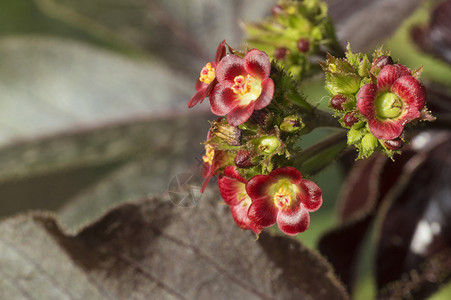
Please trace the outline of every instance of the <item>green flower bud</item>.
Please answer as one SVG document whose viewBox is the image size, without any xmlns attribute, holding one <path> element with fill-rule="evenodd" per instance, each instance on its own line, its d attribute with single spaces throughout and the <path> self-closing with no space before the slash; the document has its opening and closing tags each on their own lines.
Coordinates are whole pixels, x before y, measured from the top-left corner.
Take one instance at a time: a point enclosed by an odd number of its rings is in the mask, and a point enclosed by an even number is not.
<svg viewBox="0 0 451 300">
<path fill-rule="evenodd" d="M 362 77 L 368 77 L 369 75 L 369 71 L 371 67 L 371 65 L 367 57 L 365 56 L 360 62 L 359 66 L 357 70 L 357 74 Z"/>
<path fill-rule="evenodd" d="M 280 130 L 291 133 L 303 128 L 305 125 L 300 118 L 298 118 L 295 116 L 289 116 L 284 118 L 280 126 Z"/>
</svg>

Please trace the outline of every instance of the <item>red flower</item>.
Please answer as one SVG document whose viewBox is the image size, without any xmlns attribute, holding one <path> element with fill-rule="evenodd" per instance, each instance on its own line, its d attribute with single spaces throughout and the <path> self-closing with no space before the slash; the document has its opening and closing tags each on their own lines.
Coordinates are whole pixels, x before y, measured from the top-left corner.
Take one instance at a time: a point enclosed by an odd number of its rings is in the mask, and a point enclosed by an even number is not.
<svg viewBox="0 0 451 300">
<path fill-rule="evenodd" d="M 225 41 L 224 39 L 219 45 L 217 49 L 215 57 L 215 61 L 207 63 L 202 69 L 200 73 L 200 77 L 199 77 L 195 87 L 197 92 L 190 100 L 187 107 L 191 108 L 200 102 L 201 103 L 205 98 L 209 96 L 217 83 L 216 74 L 216 68 L 221 59 L 225 56 L 226 52 Z"/>
<path fill-rule="evenodd" d="M 367 118 L 370 132 L 378 139 L 391 140 L 400 136 L 406 124 L 413 120 L 420 118 L 420 111 L 424 107 L 426 96 L 425 88 L 416 78 L 412 76 L 408 68 L 402 65 L 397 64 L 385 66 L 380 72 L 377 79 L 377 85 L 372 83 L 366 84 L 362 86 L 357 94 L 357 109 Z"/>
<path fill-rule="evenodd" d="M 230 208 L 235 222 L 240 228 L 253 230 L 257 234 L 261 233 L 261 228 L 257 226 L 254 222 L 249 219 L 248 212 L 250 206 L 252 202 L 245 189 L 246 180 L 242 178 L 234 166 L 227 166 L 224 171 L 224 175 L 219 176 L 218 182 L 221 195 L 224 201 Z"/>
<path fill-rule="evenodd" d="M 309 227 L 310 220 L 309 213 L 317 210 L 322 204 L 322 191 L 313 181 L 302 179 L 301 173 L 296 169 L 292 167 L 283 167 L 273 171 L 268 175 L 257 175 L 251 178 L 246 185 L 246 191 L 252 201 L 248 214 L 249 218 L 258 226 L 262 228 L 272 226 L 277 222 L 279 229 L 285 233 L 291 235 L 303 232 Z"/>
<path fill-rule="evenodd" d="M 204 192 L 209 182 L 213 176 L 217 175 L 219 169 L 220 169 L 226 165 L 228 158 L 227 152 L 220 150 L 215 150 L 214 147 L 209 144 L 205 144 L 205 154 L 203 157 L 204 164 L 203 169 L 202 176 L 205 180 L 201 189 L 201 193 Z"/>
<path fill-rule="evenodd" d="M 226 115 L 230 125 L 235 126 L 242 124 L 248 120 L 254 110 L 259 110 L 264 108 L 271 102 L 274 92 L 274 84 L 273 79 L 269 78 L 271 66 L 268 56 L 263 52 L 256 49 L 251 49 L 243 58 L 236 55 L 229 55 L 223 58 L 219 63 L 216 69 L 216 76 L 218 83 L 212 92 L 209 99 L 211 105 L 211 109 L 214 114 L 222 116 Z"/>
</svg>

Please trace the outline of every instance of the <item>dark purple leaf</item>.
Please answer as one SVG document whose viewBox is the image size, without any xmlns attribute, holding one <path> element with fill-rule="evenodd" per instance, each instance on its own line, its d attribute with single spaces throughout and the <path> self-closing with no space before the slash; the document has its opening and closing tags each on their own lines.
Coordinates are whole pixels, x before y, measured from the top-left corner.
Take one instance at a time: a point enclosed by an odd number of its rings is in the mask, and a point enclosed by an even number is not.
<svg viewBox="0 0 451 300">
<path fill-rule="evenodd" d="M 375 207 L 378 195 L 377 188 L 378 188 L 379 176 L 385 162 L 385 158 L 381 156 L 374 156 L 371 158 L 357 162 L 348 177 L 343 188 L 339 203 L 340 207 L 339 212 L 340 221 L 341 225 L 327 233 L 321 239 L 319 245 L 320 252 L 327 257 L 334 267 L 338 275 L 351 292 L 354 279 L 358 255 L 363 238 L 372 219 L 372 211 Z"/>
<path fill-rule="evenodd" d="M 336 228 L 325 234 L 320 241 L 319 248 L 322 254 L 326 256 L 333 265 L 336 271 L 349 290 L 352 290 L 358 265 L 362 244 L 369 227 L 382 200 L 388 191 L 393 187 L 401 173 L 402 167 L 411 156 L 410 152 L 406 152 L 402 157 L 397 156 L 395 162 L 380 154 L 375 154 L 369 159 L 358 161 L 350 173 L 346 182 L 343 188 L 339 203 L 339 211 L 340 225 Z"/>
<path fill-rule="evenodd" d="M 376 259 L 377 281 L 378 288 L 384 288 L 379 295 L 384 299 L 392 299 L 393 295 L 402 294 L 403 297 L 411 296 L 423 299 L 436 290 L 441 283 L 451 275 L 451 261 L 445 257 L 440 257 L 441 253 L 449 252 L 451 248 L 451 154 L 451 141 L 448 134 L 444 133 L 448 138 L 430 151 L 420 151 L 406 166 L 406 170 L 411 169 L 411 174 L 406 172 L 401 184 L 392 193 L 393 199 L 384 211 Z M 438 260 L 441 265 L 435 266 Z M 439 135 L 434 135 L 437 140 Z M 433 273 L 435 269 L 439 273 Z"/>
<path fill-rule="evenodd" d="M 157 57 L 178 72 L 183 71 L 194 79 L 206 61 L 213 59 L 214 51 L 220 42 L 225 38 L 232 45 L 238 46 L 243 38 L 243 32 L 240 26 L 240 21 L 247 21 L 262 17 L 270 13 L 270 9 L 275 0 L 262 0 L 258 1 L 240 0 L 225 1 L 215 0 L 192 0 L 188 1 L 174 0 L 100 0 L 94 2 L 87 0 L 74 1 L 62 0 L 54 0 L 46 1 L 38 0 L 40 7 L 47 15 L 61 20 L 70 24 L 75 24 L 95 34 L 101 33 L 111 39 L 147 52 Z"/>
<path fill-rule="evenodd" d="M 204 133 L 200 138 L 200 133 L 208 131 L 210 113 L 193 113 L 186 115 L 174 111 L 171 115 L 164 115 L 81 130 L 76 130 L 62 134 L 40 138 L 0 149 L 0 163 L 3 167 L 0 171 L 0 216 L 10 215 L 24 210 L 35 209 L 58 209 L 70 201 L 69 207 L 78 205 L 79 209 L 65 210 L 63 220 L 71 225 L 81 225 L 92 219 L 96 218 L 111 206 L 123 201 L 137 198 L 150 194 L 161 194 L 166 190 L 171 177 L 181 172 L 190 171 L 191 166 L 198 166 L 202 155 Z M 114 171 L 104 180 L 99 179 Z"/>
<path fill-rule="evenodd" d="M 411 34 L 414 41 L 423 51 L 435 56 L 450 64 L 451 64 L 451 1 L 448 0 L 441 3 L 435 7 L 431 14 L 430 20 L 428 26 L 422 26 L 418 25 L 412 28 Z"/>
<path fill-rule="evenodd" d="M 20 216 L 3 221 L 0 225 L 0 289 L 5 299 L 31 298 L 36 299 L 197 299 L 248 299 L 349 299 L 342 285 L 336 280 L 331 268 L 326 261 L 294 239 L 263 233 L 257 242 L 251 232 L 242 230 L 235 226 L 227 206 L 218 204 L 210 197 L 199 202 L 197 206 L 189 208 L 176 206 L 169 202 L 153 199 L 143 200 L 118 207 L 74 236 L 66 235 L 52 216 L 44 214 L 35 214 Z"/>
<path fill-rule="evenodd" d="M 330 13 L 336 25 L 338 36 L 344 47 L 349 40 L 354 51 L 367 51 L 371 49 L 386 40 L 418 6 L 420 0 L 409 1 L 381 0 L 364 1 L 360 0 L 327 0 L 330 6 Z"/>
</svg>

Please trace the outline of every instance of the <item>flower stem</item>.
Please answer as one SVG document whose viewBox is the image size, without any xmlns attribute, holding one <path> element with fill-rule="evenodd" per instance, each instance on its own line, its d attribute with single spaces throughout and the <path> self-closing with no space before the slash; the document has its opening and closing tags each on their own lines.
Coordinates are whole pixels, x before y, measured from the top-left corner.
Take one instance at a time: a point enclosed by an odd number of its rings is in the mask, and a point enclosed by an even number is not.
<svg viewBox="0 0 451 300">
<path fill-rule="evenodd" d="M 346 131 L 340 131 L 315 144 L 300 152 L 297 156 L 293 161 L 293 165 L 304 173 L 311 175 L 315 174 L 319 172 L 330 164 L 347 146 Z"/>
<path fill-rule="evenodd" d="M 304 116 L 303 120 L 307 127 L 312 130 L 319 127 L 330 127 L 340 129 L 344 129 L 339 123 L 330 113 L 323 110 L 318 109 L 314 109 L 310 114 Z"/>
</svg>

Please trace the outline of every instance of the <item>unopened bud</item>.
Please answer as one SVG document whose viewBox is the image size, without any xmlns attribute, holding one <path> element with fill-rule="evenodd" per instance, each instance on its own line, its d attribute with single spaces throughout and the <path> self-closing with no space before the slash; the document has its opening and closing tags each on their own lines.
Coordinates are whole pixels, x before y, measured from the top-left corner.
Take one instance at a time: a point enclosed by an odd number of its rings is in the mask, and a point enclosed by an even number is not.
<svg viewBox="0 0 451 300">
<path fill-rule="evenodd" d="M 280 60 L 286 59 L 285 58 L 287 54 L 288 50 L 288 49 L 283 47 L 281 47 L 276 49 L 274 55 L 275 59 Z"/>
<path fill-rule="evenodd" d="M 366 57 L 362 59 L 361 60 L 357 69 L 357 74 L 362 77 L 366 77 L 369 76 L 369 73 L 368 73 L 370 66 L 369 60 Z"/>
<path fill-rule="evenodd" d="M 252 152 L 249 150 L 239 149 L 241 150 L 238 150 L 237 154 L 234 160 L 235 165 L 240 168 L 248 168 L 253 166 L 253 164 L 251 160 L 252 158 Z"/>
<path fill-rule="evenodd" d="M 307 53 L 309 51 L 310 47 L 310 43 L 307 39 L 303 38 L 302 38 L 298 40 L 297 46 L 298 50 L 302 53 Z"/>
<path fill-rule="evenodd" d="M 343 119 L 344 124 L 348 127 L 352 127 L 351 126 L 358 122 L 358 118 L 352 113 L 346 113 Z"/>
<path fill-rule="evenodd" d="M 291 133 L 303 128 L 305 125 L 300 118 L 298 118 L 294 116 L 289 116 L 284 118 L 280 126 L 280 130 Z"/>
<path fill-rule="evenodd" d="M 385 66 L 389 65 L 393 65 L 394 63 L 391 57 L 392 56 L 381 56 L 379 57 L 373 61 L 371 68 L 371 72 L 375 74 L 376 76 Z"/>
<path fill-rule="evenodd" d="M 344 109 L 342 105 L 349 100 L 348 99 L 348 98 L 340 94 L 339 94 L 335 96 L 330 100 L 331 107 L 334 109 L 342 111 Z"/>
<path fill-rule="evenodd" d="M 403 145 L 403 141 L 399 138 L 395 138 L 397 139 L 389 140 L 384 140 L 383 143 L 386 148 L 390 150 L 396 151 L 401 149 Z"/>
</svg>

